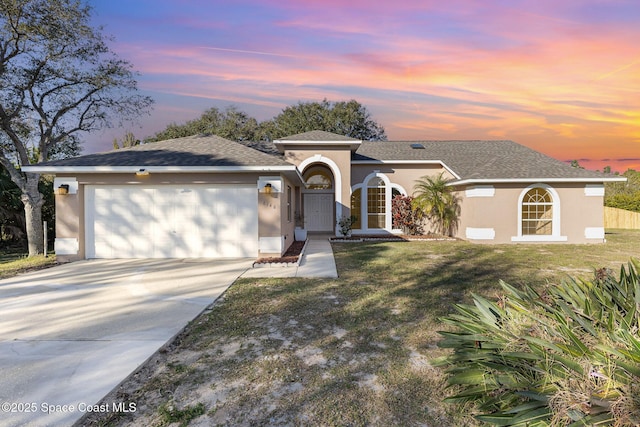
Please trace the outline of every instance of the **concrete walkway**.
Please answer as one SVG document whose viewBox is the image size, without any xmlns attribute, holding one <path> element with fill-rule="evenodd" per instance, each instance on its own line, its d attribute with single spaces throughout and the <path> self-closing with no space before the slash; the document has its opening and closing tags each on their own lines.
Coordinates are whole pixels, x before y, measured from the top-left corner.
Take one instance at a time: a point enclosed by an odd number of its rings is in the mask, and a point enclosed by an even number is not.
<svg viewBox="0 0 640 427">
<path fill-rule="evenodd" d="M 302 259 L 299 266 L 291 267 L 267 267 L 253 268 L 246 271 L 241 277 L 246 278 L 285 278 L 289 277 L 312 278 L 338 278 L 333 252 L 327 237 L 311 236 L 308 242 Z"/>
</svg>

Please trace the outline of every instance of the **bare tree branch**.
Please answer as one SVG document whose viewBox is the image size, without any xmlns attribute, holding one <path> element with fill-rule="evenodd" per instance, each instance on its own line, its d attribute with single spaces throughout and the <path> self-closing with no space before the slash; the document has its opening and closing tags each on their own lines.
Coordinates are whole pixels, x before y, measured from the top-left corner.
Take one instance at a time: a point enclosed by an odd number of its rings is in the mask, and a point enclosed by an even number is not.
<svg viewBox="0 0 640 427">
<path fill-rule="evenodd" d="M 137 94 L 136 75 L 128 62 L 118 58 L 109 48 L 100 28 L 90 26 L 90 7 L 81 0 L 0 0 L 0 164 L 9 171 L 11 178 L 21 189 L 26 211 L 37 217 L 43 199 L 37 188 L 37 175 L 20 172 L 11 164 L 23 165 L 49 160 L 52 155 L 78 154 L 79 134 L 109 126 L 114 118 L 129 120 L 149 111 L 152 103 L 151 98 Z M 29 248 L 32 255 L 32 238 L 39 230 L 28 230 Z M 41 250 L 35 244 L 33 251 Z"/>
</svg>

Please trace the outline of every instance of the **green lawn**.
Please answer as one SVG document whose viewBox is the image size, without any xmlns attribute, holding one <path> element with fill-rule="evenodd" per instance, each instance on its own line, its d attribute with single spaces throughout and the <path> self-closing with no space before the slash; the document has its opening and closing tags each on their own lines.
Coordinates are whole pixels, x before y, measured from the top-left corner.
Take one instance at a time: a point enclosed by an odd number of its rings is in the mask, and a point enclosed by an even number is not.
<svg viewBox="0 0 640 427">
<path fill-rule="evenodd" d="M 28 257 L 27 254 L 19 252 L 0 252 L 0 279 L 11 277 L 24 272 L 40 269 L 52 266 L 56 264 L 56 259 L 55 255 L 50 255 L 46 257 L 42 256 Z"/>
<path fill-rule="evenodd" d="M 640 231 L 615 231 L 607 234 L 608 243 L 604 245 L 481 245 L 459 242 L 334 243 L 333 247 L 340 276 L 335 280 L 301 279 L 243 279 L 236 282 L 216 305 L 189 325 L 173 344 L 153 357 L 140 372 L 107 400 L 137 402 L 136 414 L 106 414 L 92 418 L 96 425 L 164 425 L 175 419 L 175 414 L 188 414 L 188 418 L 198 418 L 199 425 L 327 425 L 380 426 L 401 425 L 454 426 L 476 425 L 470 409 L 444 404 L 441 399 L 452 392 L 445 387 L 445 376 L 429 362 L 445 353 L 438 346 L 441 316 L 451 312 L 453 303 L 469 302 L 472 291 L 495 299 L 500 278 L 515 285 L 527 283 L 539 286 L 559 283 L 568 276 L 590 277 L 594 268 L 608 267 L 616 270 L 632 256 L 640 259 Z"/>
</svg>

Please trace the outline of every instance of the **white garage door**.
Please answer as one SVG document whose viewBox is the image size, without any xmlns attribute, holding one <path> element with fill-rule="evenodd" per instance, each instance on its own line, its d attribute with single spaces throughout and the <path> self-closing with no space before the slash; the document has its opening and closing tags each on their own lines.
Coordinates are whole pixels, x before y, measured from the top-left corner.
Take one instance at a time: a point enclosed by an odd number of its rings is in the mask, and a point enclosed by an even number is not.
<svg viewBox="0 0 640 427">
<path fill-rule="evenodd" d="M 87 186 L 85 193 L 86 243 L 86 258 L 185 258 L 208 257 L 255 257 L 258 253 L 257 187 L 221 186 L 117 186 Z"/>
</svg>

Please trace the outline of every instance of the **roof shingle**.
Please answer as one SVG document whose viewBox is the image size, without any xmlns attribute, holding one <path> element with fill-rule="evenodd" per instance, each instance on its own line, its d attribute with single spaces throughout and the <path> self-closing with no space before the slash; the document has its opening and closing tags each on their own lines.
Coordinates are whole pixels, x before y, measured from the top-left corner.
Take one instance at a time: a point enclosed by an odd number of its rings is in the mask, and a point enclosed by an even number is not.
<svg viewBox="0 0 640 427">
<path fill-rule="evenodd" d="M 361 141 L 358 139 L 349 137 L 325 131 L 318 130 L 314 130 L 276 139 L 276 141 L 298 141 L 321 142 L 347 142 L 351 143 Z"/>
<path fill-rule="evenodd" d="M 576 168 L 512 141 L 504 140 L 398 141 L 363 141 L 323 131 L 311 131 L 283 138 L 277 141 L 299 141 L 320 142 L 334 142 L 356 143 L 357 150 L 351 158 L 355 161 L 418 161 L 441 161 L 462 180 L 530 180 L 563 179 L 611 180 L 602 173 Z M 245 145 L 216 136 L 199 135 L 156 142 L 118 150 L 41 163 L 37 167 L 151 167 L 155 166 L 188 167 L 246 166 L 267 167 L 293 166 L 278 155 L 273 143 L 249 143 Z M 425 148 L 412 148 L 418 143 Z"/>
<path fill-rule="evenodd" d="M 39 166 L 138 166 L 142 167 L 161 166 L 206 166 L 292 166 L 279 156 L 272 155 L 217 136 L 191 136 L 182 138 L 160 141 L 112 151 L 41 163 Z"/>
<path fill-rule="evenodd" d="M 456 141 L 410 141 L 376 142 L 363 141 L 352 160 L 360 161 L 371 160 L 394 161 L 392 160 L 441 161 L 457 174 L 461 180 L 480 179 L 484 180 L 523 179 L 574 179 L 605 178 L 602 173 L 576 168 L 512 141 L 504 140 L 486 141 L 474 140 Z M 423 144 L 424 149 L 415 149 L 410 146 L 417 143 Z"/>
</svg>

